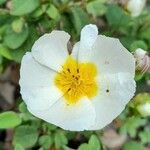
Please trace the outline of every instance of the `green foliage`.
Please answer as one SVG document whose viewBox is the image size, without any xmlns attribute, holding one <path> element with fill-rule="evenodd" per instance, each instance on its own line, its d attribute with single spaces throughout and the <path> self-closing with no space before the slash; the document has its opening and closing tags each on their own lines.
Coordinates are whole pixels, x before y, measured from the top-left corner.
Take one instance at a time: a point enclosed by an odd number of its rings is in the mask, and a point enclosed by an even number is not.
<svg viewBox="0 0 150 150">
<path fill-rule="evenodd" d="M 140 40 L 136 41 L 134 41 L 131 45 L 130 49 L 132 50 L 130 51 L 134 51 L 138 48 L 143 48 L 141 49 L 147 50 L 148 49 L 147 45 L 144 41 Z"/>
<path fill-rule="evenodd" d="M 139 134 L 139 136 L 143 144 L 150 143 L 150 128 L 147 127 L 148 128 L 145 128 L 143 132 L 142 130 Z"/>
<path fill-rule="evenodd" d="M 121 133 L 126 133 L 127 134 L 128 133 L 131 137 L 135 137 L 136 136 L 136 132 L 138 128 L 146 124 L 147 121 L 144 119 L 139 118 L 141 117 L 129 117 L 131 118 L 127 118 L 125 122 L 121 128 L 121 130 L 120 128 Z"/>
<path fill-rule="evenodd" d="M 20 144 L 16 144 L 14 148 L 14 150 L 25 150 Z"/>
<path fill-rule="evenodd" d="M 1 44 L 0 45 L 0 55 L 8 59 L 12 60 L 13 58 L 11 53 L 10 50 Z"/>
<path fill-rule="evenodd" d="M 51 136 L 47 135 L 44 135 L 40 137 L 39 140 L 39 145 L 45 149 L 49 149 L 51 146 L 53 142 L 53 140 Z"/>
<path fill-rule="evenodd" d="M 128 25 L 130 21 L 130 17 L 126 15 L 124 11 L 118 6 L 114 5 L 109 5 L 108 8 L 106 15 L 106 17 L 108 21 L 108 22 L 111 26 L 116 28 L 117 27 L 123 27 Z"/>
<path fill-rule="evenodd" d="M 0 0 L 0 5 L 1 5 L 7 1 L 8 0 Z"/>
<path fill-rule="evenodd" d="M 139 143 L 138 143 L 134 141 L 129 141 L 131 142 L 126 143 L 123 148 L 123 150 L 146 150 L 146 148 L 144 148 L 144 146 Z"/>
<path fill-rule="evenodd" d="M 11 111 L 7 111 L 7 112 L 0 113 L 0 129 L 4 129 L 13 128 L 19 125 L 20 123 L 21 125 L 21 119 L 17 113 Z"/>
<path fill-rule="evenodd" d="M 25 148 L 29 148 L 33 146 L 34 146 L 38 139 L 38 133 L 37 129 L 31 126 L 27 125 L 23 125 L 18 127 L 15 129 L 15 130 L 13 142 L 14 145 L 19 144 L 24 148 L 27 149 Z"/>
<path fill-rule="evenodd" d="M 56 132 L 54 136 L 54 138 L 55 148 L 58 149 L 64 145 L 65 145 L 69 142 L 68 141 L 65 135 L 61 132 Z"/>
<path fill-rule="evenodd" d="M 16 49 L 20 47 L 26 40 L 28 36 L 28 28 L 26 27 L 21 31 L 23 32 L 18 32 L 20 33 L 14 32 L 11 28 L 7 28 L 9 29 L 7 30 L 5 35 L 4 38 L 4 44 L 10 48 L 12 49 Z"/>
<path fill-rule="evenodd" d="M 14 32 L 19 33 L 23 30 L 24 24 L 24 20 L 20 18 L 15 20 L 12 22 L 12 28 Z"/>
<path fill-rule="evenodd" d="M 40 3 L 40 1 L 38 0 L 12 0 L 12 7 L 11 14 L 17 16 L 25 15 L 32 12 L 38 7 L 39 7 Z"/>
<path fill-rule="evenodd" d="M 77 7 L 72 7 L 71 10 L 71 15 L 74 27 L 76 30 L 77 34 L 79 34 L 81 30 L 85 25 L 89 23 L 88 15 L 86 14 L 84 10 L 79 7 L 75 6 Z"/>
<path fill-rule="evenodd" d="M 149 40 L 150 42 L 149 34 L 150 36 L 150 29 L 148 28 L 146 29 L 142 29 L 144 30 L 140 31 L 140 37 L 143 39 Z"/>
<path fill-rule="evenodd" d="M 92 1 L 87 4 L 86 8 L 88 13 L 93 15 L 94 17 L 104 15 L 106 13 L 107 9 L 106 5 L 103 3 L 106 1 L 99 0 L 95 0 L 97 1 Z"/>
<path fill-rule="evenodd" d="M 60 19 L 60 15 L 58 10 L 55 6 L 51 4 L 48 8 L 46 12 L 49 17 L 57 21 Z"/>
<path fill-rule="evenodd" d="M 25 121 L 34 120 L 34 118 L 29 112 L 27 109 L 27 108 L 24 102 L 22 102 L 19 106 L 19 111 L 21 112 L 20 116 L 24 122 Z"/>
<path fill-rule="evenodd" d="M 99 139 L 94 135 L 92 135 L 88 143 L 81 144 L 78 149 L 79 150 L 100 150 L 101 148 Z"/>
</svg>

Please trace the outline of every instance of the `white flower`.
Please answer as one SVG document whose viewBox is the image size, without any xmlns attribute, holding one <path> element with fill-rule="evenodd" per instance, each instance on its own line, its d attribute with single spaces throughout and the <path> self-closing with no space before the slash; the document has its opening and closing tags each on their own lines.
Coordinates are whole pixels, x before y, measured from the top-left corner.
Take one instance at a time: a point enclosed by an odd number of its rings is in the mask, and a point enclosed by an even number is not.
<svg viewBox="0 0 150 150">
<path fill-rule="evenodd" d="M 150 116 L 150 103 L 148 102 L 143 104 L 142 104 L 137 107 L 138 110 L 142 116 Z"/>
<path fill-rule="evenodd" d="M 131 16 L 136 17 L 140 15 L 146 3 L 146 0 L 129 0 L 127 4 L 127 9 L 131 14 Z"/>
<path fill-rule="evenodd" d="M 82 29 L 80 41 L 74 45 L 71 56 L 68 53 L 67 48 L 67 44 L 70 38 L 69 34 L 63 31 L 53 31 L 49 34 L 45 34 L 36 41 L 32 48 L 31 52 L 26 53 L 22 60 L 20 74 L 20 82 L 22 98 L 27 105 L 29 111 L 34 115 L 48 122 L 67 130 L 77 131 L 88 130 L 97 130 L 102 128 L 108 124 L 122 112 L 126 105 L 133 96 L 135 91 L 135 83 L 134 79 L 135 71 L 135 60 L 132 54 L 127 51 L 117 39 L 108 37 L 102 35 L 98 35 L 98 28 L 94 25 L 87 25 Z"/>
</svg>

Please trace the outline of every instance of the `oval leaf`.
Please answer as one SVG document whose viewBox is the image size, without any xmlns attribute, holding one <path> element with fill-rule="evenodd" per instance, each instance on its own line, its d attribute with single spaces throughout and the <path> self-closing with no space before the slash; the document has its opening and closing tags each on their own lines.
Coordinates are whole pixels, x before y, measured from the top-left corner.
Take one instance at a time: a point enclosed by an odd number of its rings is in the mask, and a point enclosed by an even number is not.
<svg viewBox="0 0 150 150">
<path fill-rule="evenodd" d="M 11 14 L 14 15 L 19 16 L 24 15 L 30 13 L 36 9 L 40 4 L 39 0 L 12 0 L 12 7 Z"/>
<path fill-rule="evenodd" d="M 10 111 L 2 113 L 0 115 L 0 129 L 4 129 L 11 128 L 15 127 L 21 123 L 21 119 L 17 113 Z"/>
</svg>

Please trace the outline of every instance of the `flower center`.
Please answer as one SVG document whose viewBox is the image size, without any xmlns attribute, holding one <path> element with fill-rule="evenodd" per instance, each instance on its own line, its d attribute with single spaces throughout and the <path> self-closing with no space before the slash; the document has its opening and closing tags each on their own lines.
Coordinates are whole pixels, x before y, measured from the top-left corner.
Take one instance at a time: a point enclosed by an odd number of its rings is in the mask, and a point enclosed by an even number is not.
<svg viewBox="0 0 150 150">
<path fill-rule="evenodd" d="M 62 66 L 62 70 L 56 75 L 55 79 L 55 83 L 58 88 L 64 93 L 64 96 L 68 104 L 74 104 L 83 97 L 85 96 L 89 98 L 90 98 L 96 95 L 97 94 L 97 90 L 96 77 L 97 73 L 96 66 L 92 63 L 80 63 L 75 60 L 70 56 L 69 56 L 66 61 L 64 65 Z"/>
</svg>

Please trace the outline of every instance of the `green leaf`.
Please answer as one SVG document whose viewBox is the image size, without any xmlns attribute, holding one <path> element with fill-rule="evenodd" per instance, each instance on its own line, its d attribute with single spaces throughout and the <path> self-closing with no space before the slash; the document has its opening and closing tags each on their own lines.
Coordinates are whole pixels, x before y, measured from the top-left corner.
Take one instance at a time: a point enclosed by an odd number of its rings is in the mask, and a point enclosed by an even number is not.
<svg viewBox="0 0 150 150">
<path fill-rule="evenodd" d="M 12 28 L 14 32 L 19 33 L 22 31 L 24 24 L 24 20 L 21 18 L 17 19 L 12 22 Z"/>
<path fill-rule="evenodd" d="M 37 141 L 38 137 L 38 133 L 37 129 L 31 126 L 27 125 L 24 125 L 17 127 L 15 130 L 13 141 L 13 145 L 20 144 L 23 148 L 27 149 L 28 148 L 32 148 L 30 147 L 34 146 Z"/>
<path fill-rule="evenodd" d="M 7 0 L 0 0 L 0 5 L 4 4 Z"/>
<path fill-rule="evenodd" d="M 12 7 L 11 14 L 17 16 L 19 16 L 27 14 L 33 12 L 38 6 L 39 8 L 40 2 L 39 0 L 12 0 Z"/>
<path fill-rule="evenodd" d="M 54 141 L 56 150 L 57 149 L 58 149 L 64 145 L 65 145 L 69 142 L 68 141 L 64 133 L 62 132 L 56 132 L 55 134 Z"/>
<path fill-rule="evenodd" d="M 0 55 L 1 55 L 6 58 L 12 60 L 13 60 L 20 63 L 23 56 L 26 52 L 28 50 L 30 50 L 33 44 L 36 40 L 38 36 L 37 33 L 36 29 L 35 29 L 32 27 L 30 27 L 29 30 L 29 35 L 27 39 L 23 45 L 17 49 L 14 50 L 10 49 L 7 47 L 1 44 L 0 45 Z"/>
<path fill-rule="evenodd" d="M 4 26 L 0 26 L 0 35 L 3 35 L 8 27 L 8 25 L 2 25 Z"/>
<path fill-rule="evenodd" d="M 58 10 L 55 6 L 51 4 L 48 8 L 46 12 L 49 17 L 57 21 L 60 20 L 60 15 Z"/>
<path fill-rule="evenodd" d="M 144 144 L 148 143 L 146 144 L 150 143 L 150 128 L 145 128 L 144 131 L 140 132 L 139 135 L 140 138 L 143 144 Z"/>
<path fill-rule="evenodd" d="M 16 144 L 14 150 L 25 150 L 20 144 Z"/>
<path fill-rule="evenodd" d="M 89 149 L 89 145 L 85 143 L 83 144 L 81 144 L 78 149 L 79 150 L 92 150 L 90 149 Z"/>
<path fill-rule="evenodd" d="M 107 11 L 106 16 L 108 23 L 112 26 L 116 28 L 122 26 L 126 26 L 128 25 L 130 20 L 129 16 L 127 16 L 123 10 L 123 8 L 122 10 L 119 6 L 115 5 L 109 5 Z"/>
<path fill-rule="evenodd" d="M 135 76 L 135 81 L 138 81 L 142 79 L 143 77 L 144 79 L 144 77 L 141 71 L 137 70 Z"/>
<path fill-rule="evenodd" d="M 100 142 L 96 135 L 92 135 L 90 138 L 89 142 L 87 143 L 89 144 L 85 143 L 80 145 L 78 149 L 79 150 L 100 150 L 101 149 Z"/>
<path fill-rule="evenodd" d="M 107 9 L 108 8 L 104 5 L 106 4 L 103 4 L 101 0 L 97 0 L 95 1 L 89 2 L 86 7 L 88 13 L 93 15 L 94 17 L 104 15 L 106 13 Z"/>
<path fill-rule="evenodd" d="M 125 36 L 127 37 L 121 37 L 120 40 L 123 45 L 129 50 L 131 45 L 135 40 L 134 38 L 130 36 Z"/>
<path fill-rule="evenodd" d="M 22 32 L 18 33 L 14 32 L 11 28 L 8 29 L 4 37 L 4 44 L 8 46 L 8 47 L 12 49 L 16 49 L 20 47 L 26 40 L 28 36 L 28 28 L 27 27 L 23 29 Z"/>
<path fill-rule="evenodd" d="M 136 40 L 138 41 L 134 41 L 131 45 L 130 47 L 131 51 L 135 51 L 137 48 L 141 48 L 145 50 L 149 49 L 148 48 L 147 45 L 144 41 L 140 40 Z"/>
<path fill-rule="evenodd" d="M 57 129 L 57 126 L 54 125 L 49 123 L 46 123 L 46 127 L 47 127 L 49 131 L 53 131 Z"/>
<path fill-rule="evenodd" d="M 12 60 L 13 58 L 10 52 L 10 50 L 1 44 L 0 45 L 0 55 L 8 59 Z"/>
<path fill-rule="evenodd" d="M 96 150 L 100 150 L 100 143 L 98 138 L 94 135 L 92 135 L 89 141 L 89 145 L 91 149 Z"/>
<path fill-rule="evenodd" d="M 138 128 L 146 124 L 147 121 L 144 119 L 139 118 L 141 117 L 130 117 L 129 119 L 128 117 L 123 125 L 120 129 L 121 133 L 126 133 L 127 134 L 128 133 L 131 137 L 135 137 L 136 136 L 137 128 Z"/>
<path fill-rule="evenodd" d="M 37 18 L 43 15 L 47 6 L 47 4 L 43 6 L 42 5 L 42 9 L 41 7 L 37 9 L 32 13 L 32 17 L 35 18 Z M 44 8 L 44 6 L 45 6 L 45 7 Z"/>
<path fill-rule="evenodd" d="M 45 149 L 50 149 L 51 145 L 52 145 L 53 141 L 52 137 L 48 135 L 44 135 L 40 137 L 39 140 L 39 145 L 43 147 Z"/>
<path fill-rule="evenodd" d="M 6 112 L 4 112 L 0 114 L 0 129 L 6 129 L 15 127 L 19 125 L 20 123 L 21 125 L 21 119 L 17 113 L 10 111 Z"/>
<path fill-rule="evenodd" d="M 89 18 L 87 14 L 86 14 L 84 10 L 79 7 L 75 6 L 76 7 L 72 7 L 71 10 L 71 15 L 72 19 L 70 20 L 73 20 L 73 24 L 76 30 L 77 34 L 79 34 L 81 30 L 85 25 L 89 23 Z"/>
<path fill-rule="evenodd" d="M 145 147 L 141 144 L 134 141 L 130 141 L 123 146 L 123 150 L 146 150 L 146 148 L 143 148 Z"/>
<path fill-rule="evenodd" d="M 144 29 L 143 31 L 140 31 L 140 35 L 139 33 L 140 38 L 146 39 L 150 41 L 150 28 L 146 28 L 148 29 Z"/>
<path fill-rule="evenodd" d="M 23 101 L 19 106 L 19 111 L 22 113 L 20 115 L 23 121 L 35 120 L 35 117 L 33 116 L 32 115 L 27 109 L 27 107 L 25 103 Z M 39 125 L 37 123 L 36 121 L 36 125 Z M 33 123 L 33 122 L 32 121 L 32 123 Z"/>
<path fill-rule="evenodd" d="M 19 107 L 19 111 L 23 113 L 29 112 L 28 111 L 26 105 L 23 101 L 22 103 L 20 103 Z"/>
</svg>

